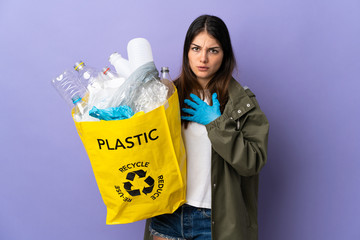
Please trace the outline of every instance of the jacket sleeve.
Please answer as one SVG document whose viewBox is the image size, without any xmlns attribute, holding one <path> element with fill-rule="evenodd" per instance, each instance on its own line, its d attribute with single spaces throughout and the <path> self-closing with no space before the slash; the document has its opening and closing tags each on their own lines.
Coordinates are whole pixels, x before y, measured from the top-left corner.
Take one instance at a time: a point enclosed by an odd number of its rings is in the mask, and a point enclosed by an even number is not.
<svg viewBox="0 0 360 240">
<path fill-rule="evenodd" d="M 251 96 L 247 98 L 248 102 L 244 102 L 243 106 L 239 106 L 230 111 L 225 109 L 224 113 L 218 118 L 206 126 L 213 150 L 225 161 L 233 167 L 240 176 L 250 176 L 258 174 L 261 169 L 265 164 L 267 159 L 267 146 L 269 126 L 268 120 L 260 108 L 256 100 L 254 95 Z"/>
</svg>

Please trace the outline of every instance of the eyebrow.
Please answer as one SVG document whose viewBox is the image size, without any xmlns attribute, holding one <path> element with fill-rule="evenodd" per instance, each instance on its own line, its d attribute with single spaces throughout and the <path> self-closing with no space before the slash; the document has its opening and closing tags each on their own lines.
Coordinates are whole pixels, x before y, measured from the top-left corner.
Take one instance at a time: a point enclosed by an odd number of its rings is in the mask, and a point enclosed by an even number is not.
<svg viewBox="0 0 360 240">
<path fill-rule="evenodd" d="M 221 47 L 219 46 L 214 46 L 216 47 L 211 47 L 208 49 L 215 49 L 217 48 L 221 49 Z M 199 48 L 200 48 L 202 47 L 194 43 L 191 43 L 191 45 L 193 45 Z"/>
</svg>

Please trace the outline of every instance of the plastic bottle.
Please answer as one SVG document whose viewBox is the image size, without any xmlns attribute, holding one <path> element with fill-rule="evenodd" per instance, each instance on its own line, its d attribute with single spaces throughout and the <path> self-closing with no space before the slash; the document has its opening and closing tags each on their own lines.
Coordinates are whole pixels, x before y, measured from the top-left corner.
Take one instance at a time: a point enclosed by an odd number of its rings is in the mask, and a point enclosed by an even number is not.
<svg viewBox="0 0 360 240">
<path fill-rule="evenodd" d="M 116 78 L 119 76 L 117 76 L 113 73 L 109 67 L 105 67 L 102 69 L 102 73 L 106 81 L 107 80 L 111 80 Z"/>
<path fill-rule="evenodd" d="M 86 89 L 80 82 L 78 78 L 74 72 L 69 70 L 65 70 L 62 74 L 55 78 L 51 81 L 52 84 L 60 95 L 67 103 L 71 108 L 74 106 L 73 99 L 82 98 L 86 95 L 87 90 Z"/>
<path fill-rule="evenodd" d="M 80 61 L 75 63 L 74 66 L 75 71 L 77 71 L 79 75 L 79 79 L 81 83 L 82 84 L 87 88 L 91 87 L 95 88 L 99 88 L 97 87 L 101 86 L 101 82 L 98 77 L 99 73 L 96 69 L 92 68 L 93 67 L 86 66 L 84 62 L 80 60 Z"/>
<path fill-rule="evenodd" d="M 160 81 L 165 85 L 168 87 L 168 93 L 167 98 L 168 98 L 173 94 L 175 90 L 169 73 L 169 68 L 167 67 L 161 67 Z"/>
<path fill-rule="evenodd" d="M 127 78 L 131 75 L 132 71 L 131 70 L 129 61 L 121 56 L 119 53 L 115 52 L 114 53 L 110 55 L 109 60 L 110 63 L 114 66 L 117 73 L 122 77 Z"/>
<path fill-rule="evenodd" d="M 127 51 L 130 64 L 131 70 L 134 71 L 139 67 L 149 62 L 153 61 L 153 56 L 151 46 L 149 42 L 149 41 L 144 38 L 135 38 L 131 40 L 130 40 L 127 46 Z"/>
<path fill-rule="evenodd" d="M 104 79 L 104 88 L 110 87 L 113 88 L 117 88 L 121 86 L 124 82 L 125 80 L 126 79 L 121 77 L 116 73 L 112 72 L 110 68 L 108 67 L 106 67 L 102 69 L 102 75 Z"/>
</svg>

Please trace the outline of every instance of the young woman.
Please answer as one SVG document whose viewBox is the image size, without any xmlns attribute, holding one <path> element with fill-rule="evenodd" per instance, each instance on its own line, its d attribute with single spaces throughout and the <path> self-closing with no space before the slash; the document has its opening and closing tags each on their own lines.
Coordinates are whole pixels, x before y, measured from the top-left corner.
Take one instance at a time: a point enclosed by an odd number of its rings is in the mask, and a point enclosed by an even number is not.
<svg viewBox="0 0 360 240">
<path fill-rule="evenodd" d="M 193 21 L 189 28 L 185 39 L 182 70 L 180 77 L 175 81 L 182 110 L 182 126 L 184 140 L 187 153 L 187 203 L 172 214 L 167 214 L 155 217 L 148 221 L 145 239 L 150 239 L 149 231 L 154 240 L 175 239 L 254 240 L 258 238 L 257 207 L 259 173 L 267 158 L 267 144 L 269 125 L 266 117 L 260 109 L 253 93 L 248 89 L 244 89 L 231 75 L 236 64 L 227 27 L 221 19 L 215 16 L 203 15 Z"/>
</svg>

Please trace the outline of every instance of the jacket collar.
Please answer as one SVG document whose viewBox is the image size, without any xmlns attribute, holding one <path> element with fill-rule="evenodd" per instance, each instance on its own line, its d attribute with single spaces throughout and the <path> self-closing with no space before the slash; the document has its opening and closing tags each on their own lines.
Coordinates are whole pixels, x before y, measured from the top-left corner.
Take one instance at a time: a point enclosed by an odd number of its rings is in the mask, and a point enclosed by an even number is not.
<svg viewBox="0 0 360 240">
<path fill-rule="evenodd" d="M 228 90 L 229 94 L 229 99 L 224 111 L 225 113 L 235 120 L 239 118 L 255 107 L 255 105 L 251 99 L 249 98 L 256 96 L 249 90 L 251 89 L 247 89 L 245 90 L 233 77 L 230 81 Z"/>
</svg>

